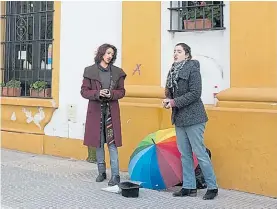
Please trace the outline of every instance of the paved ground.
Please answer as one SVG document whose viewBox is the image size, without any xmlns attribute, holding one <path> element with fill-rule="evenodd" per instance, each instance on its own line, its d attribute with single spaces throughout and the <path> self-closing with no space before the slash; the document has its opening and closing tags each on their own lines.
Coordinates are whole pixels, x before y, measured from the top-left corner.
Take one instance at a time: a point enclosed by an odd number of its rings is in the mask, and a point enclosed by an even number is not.
<svg viewBox="0 0 277 209">
<path fill-rule="evenodd" d="M 273 209 L 277 208 L 277 200 L 261 196 L 253 195 L 234 191 L 220 190 L 220 195 L 214 201 L 205 201 L 201 199 L 205 191 L 200 191 L 197 198 L 173 198 L 171 192 L 163 192 L 141 189 L 139 198 L 131 199 L 125 198 L 118 194 L 109 193 L 99 190 L 103 187 L 106 187 L 107 182 L 97 184 L 94 180 L 97 174 L 95 165 L 87 162 L 48 156 L 44 156 L 24 153 L 2 149 L 1 154 L 2 158 L 1 165 L 1 200 L 3 209 L 12 208 L 24 208 L 29 209 L 52 208 L 56 209 L 87 208 L 95 209 L 112 208 L 163 208 L 208 209 L 232 209 L 236 208 L 255 209 Z"/>
</svg>

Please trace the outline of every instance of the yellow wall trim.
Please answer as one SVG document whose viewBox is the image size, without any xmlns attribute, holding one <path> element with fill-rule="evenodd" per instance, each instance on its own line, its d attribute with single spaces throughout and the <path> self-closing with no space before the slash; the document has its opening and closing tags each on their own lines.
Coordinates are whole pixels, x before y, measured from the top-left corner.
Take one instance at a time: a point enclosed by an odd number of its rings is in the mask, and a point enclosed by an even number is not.
<svg viewBox="0 0 277 209">
<path fill-rule="evenodd" d="M 43 154 L 43 135 L 39 135 L 24 133 L 18 133 L 5 131 L 1 131 L 1 147 L 9 149 L 16 150 L 38 154 Z"/>
<path fill-rule="evenodd" d="M 126 97 L 130 97 L 145 98 L 160 98 L 160 99 L 164 98 L 165 94 L 164 92 L 164 88 L 163 88 L 159 86 L 138 85 L 126 85 Z"/>
<path fill-rule="evenodd" d="M 220 100 L 218 101 L 243 101 L 262 102 L 277 102 L 277 88 L 236 88 L 232 87 L 219 93 L 216 97 Z"/>
<path fill-rule="evenodd" d="M 233 87 L 231 88 L 223 91 L 218 94 L 217 97 L 219 101 L 216 106 L 219 107 L 240 108 L 249 108 L 252 112 L 254 108 L 255 109 L 260 109 L 277 110 L 277 88 L 237 88 Z"/>
<path fill-rule="evenodd" d="M 31 134 L 25 133 L 18 133 L 3 131 L 1 131 L 1 147 L 9 149 L 16 150 L 33 153 L 38 154 L 43 154 L 64 157 L 72 158 L 80 160 L 85 160 L 87 157 L 88 150 L 86 146 L 84 146 L 82 140 L 64 138 L 42 135 Z"/>
<path fill-rule="evenodd" d="M 53 99 L 47 99 L 31 98 L 13 97 L 1 97 L 1 105 L 6 105 L 21 106 L 38 107 L 42 107 L 57 108 L 57 104 L 55 100 Z"/>
<path fill-rule="evenodd" d="M 216 107 L 229 108 L 241 108 L 246 109 L 252 112 L 258 111 L 255 109 L 262 109 L 263 111 L 267 111 L 272 112 L 272 110 L 273 110 L 277 111 L 277 103 L 261 102 L 251 102 L 233 101 L 219 101 L 216 106 Z"/>
<path fill-rule="evenodd" d="M 58 1 L 55 1 L 54 4 L 54 11 L 55 9 L 53 20 L 53 38 L 54 36 L 53 45 L 53 61 L 52 80 L 52 98 L 54 99 L 56 107 L 59 107 L 59 88 L 60 82 L 59 84 L 60 70 L 60 43 L 61 19 L 61 6 L 62 2 Z"/>
<path fill-rule="evenodd" d="M 80 160 L 86 160 L 88 153 L 88 147 L 83 145 L 83 141 L 78 139 L 74 139 L 64 138 L 52 136 L 44 136 L 43 141 L 44 139 L 44 150 L 43 154 L 63 157 L 72 158 Z"/>
</svg>

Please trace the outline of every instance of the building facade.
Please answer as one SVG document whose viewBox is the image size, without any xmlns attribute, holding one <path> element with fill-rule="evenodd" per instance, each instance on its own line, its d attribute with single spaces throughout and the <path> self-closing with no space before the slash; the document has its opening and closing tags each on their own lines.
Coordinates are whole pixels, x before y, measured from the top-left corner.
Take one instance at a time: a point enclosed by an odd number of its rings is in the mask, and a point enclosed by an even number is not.
<svg viewBox="0 0 277 209">
<path fill-rule="evenodd" d="M 203 84 L 202 98 L 206 106 L 209 118 L 205 137 L 206 143 L 212 152 L 212 158 L 220 187 L 234 189 L 277 197 L 277 59 L 277 2 L 217 2 L 210 5 L 206 2 L 198 2 L 196 6 L 191 2 L 93 2 L 41 2 L 35 3 L 27 2 L 1 2 L 1 78 L 6 87 L 2 86 L 1 107 L 1 131 L 2 147 L 35 153 L 83 159 L 87 159 L 88 149 L 83 144 L 84 129 L 87 103 L 80 95 L 80 89 L 84 67 L 92 64 L 96 48 L 103 43 L 110 43 L 118 47 L 118 57 L 115 64 L 124 69 L 128 76 L 126 82 L 127 95 L 120 103 L 121 109 L 123 140 L 124 145 L 120 150 L 120 169 L 126 172 L 130 155 L 142 138 L 152 132 L 170 127 L 170 111 L 161 108 L 161 100 L 164 96 L 163 89 L 167 73 L 172 63 L 174 45 L 182 41 L 191 46 L 193 58 L 200 61 Z M 36 81 L 50 89 L 42 95 L 31 93 L 37 90 Z M 20 91 L 9 96 L 7 86 L 16 87 L 16 81 L 20 81 Z M 214 96 L 215 86 L 219 87 L 218 102 L 214 106 Z M 200 22 L 192 21 L 196 15 Z"/>
</svg>

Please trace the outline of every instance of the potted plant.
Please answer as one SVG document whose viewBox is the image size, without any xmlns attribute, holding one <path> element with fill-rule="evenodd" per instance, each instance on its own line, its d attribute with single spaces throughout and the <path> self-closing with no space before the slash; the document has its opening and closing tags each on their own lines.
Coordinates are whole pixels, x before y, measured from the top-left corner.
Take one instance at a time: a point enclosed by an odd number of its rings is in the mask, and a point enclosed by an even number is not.
<svg viewBox="0 0 277 209">
<path fill-rule="evenodd" d="M 184 29 L 208 29 L 212 28 L 216 26 L 217 22 L 220 22 L 220 6 L 208 6 L 208 4 L 212 3 L 213 5 L 213 2 L 207 2 L 203 1 L 201 2 L 197 1 L 192 3 L 196 6 L 198 5 L 198 7 L 193 7 L 181 12 L 184 22 Z M 213 26 L 212 23 L 212 18 L 213 20 Z"/>
<path fill-rule="evenodd" d="M 21 96 L 21 81 L 20 81 L 13 79 L 9 81 L 8 81 L 5 86 L 6 87 L 1 87 L 3 88 L 2 92 L 3 96 L 12 96 L 17 97 Z"/>
<path fill-rule="evenodd" d="M 1 89 L 1 96 L 7 96 L 7 88 L 3 88 L 5 87 L 5 83 L 3 82 L 0 83 Z"/>
<path fill-rule="evenodd" d="M 30 96 L 33 97 L 40 97 L 47 98 L 51 97 L 51 88 L 48 88 L 48 86 L 47 82 L 43 81 L 37 81 L 33 83 L 30 86 Z"/>
</svg>

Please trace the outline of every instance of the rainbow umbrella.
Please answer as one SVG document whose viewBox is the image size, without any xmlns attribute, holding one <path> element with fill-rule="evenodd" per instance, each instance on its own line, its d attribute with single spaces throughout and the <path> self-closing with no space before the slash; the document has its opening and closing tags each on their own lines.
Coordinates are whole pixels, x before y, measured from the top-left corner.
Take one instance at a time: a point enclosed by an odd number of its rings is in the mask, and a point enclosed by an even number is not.
<svg viewBox="0 0 277 209">
<path fill-rule="evenodd" d="M 144 188 L 159 190 L 165 189 L 174 186 L 182 181 L 182 170 L 180 153 L 178 150 L 176 142 L 176 134 L 174 128 L 169 128 L 171 129 L 160 130 L 145 137 L 140 143 L 131 156 L 129 164 L 128 169 L 129 174 L 132 181 L 137 181 L 141 182 L 141 186 Z M 194 166 L 195 168 L 198 164 L 197 160 L 194 154 Z"/>
</svg>

